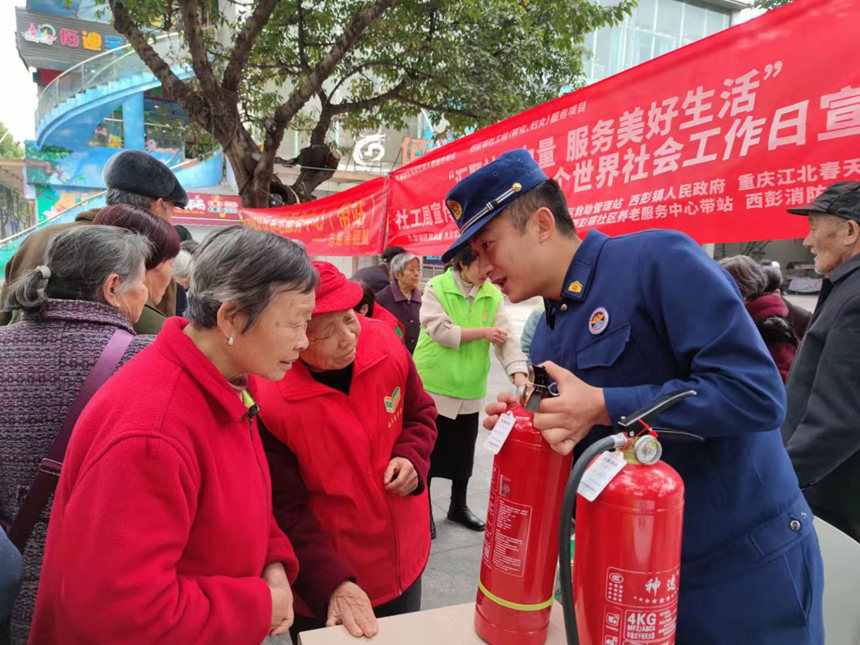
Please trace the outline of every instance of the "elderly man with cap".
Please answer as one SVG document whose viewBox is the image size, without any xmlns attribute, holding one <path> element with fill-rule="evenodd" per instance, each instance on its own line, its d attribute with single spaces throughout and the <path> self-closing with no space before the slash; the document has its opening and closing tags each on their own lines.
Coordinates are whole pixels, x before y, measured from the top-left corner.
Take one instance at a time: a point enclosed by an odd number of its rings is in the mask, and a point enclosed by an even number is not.
<svg viewBox="0 0 860 645">
<path fill-rule="evenodd" d="M 620 418 L 680 389 L 698 393 L 660 414 L 659 425 L 689 431 L 703 438 L 701 442 L 668 439 L 663 442 L 663 459 L 678 471 L 686 485 L 677 628 L 677 642 L 701 645 L 735 643 L 823 644 L 821 559 L 810 510 L 798 486 L 778 430 L 784 416 L 784 391 L 780 376 L 730 277 L 687 236 L 674 231 L 654 230 L 612 238 L 594 229 L 581 239 L 574 228 L 564 195 L 556 182 L 548 179 L 526 150 L 514 150 L 463 179 L 448 194 L 446 204 L 462 234 L 443 259 L 470 243 L 491 280 L 514 302 L 542 295 L 547 315 L 538 325 L 530 351 L 534 364 L 543 364 L 558 386 L 558 396 L 543 400 L 533 421 L 551 447 L 561 453 L 579 450 L 609 433 Z M 489 427 L 513 397 L 501 394 L 500 401 L 487 407 Z"/>
<path fill-rule="evenodd" d="M 420 610 L 421 575 L 428 560 L 430 545 L 427 481 L 430 458 L 436 435 L 436 409 L 430 396 L 425 392 L 411 357 L 395 332 L 385 323 L 358 315 L 352 310 L 362 298 L 362 286 L 349 280 L 329 262 L 313 262 L 320 275 L 316 304 L 307 330 L 308 344 L 284 379 L 277 383 L 256 380 L 251 389 L 261 408 L 261 420 L 269 432 L 262 433 L 271 472 L 274 515 L 295 548 L 301 569 L 294 586 L 296 617 L 293 632 L 342 623 L 353 636 L 373 636 L 378 629 L 374 614 L 380 617 Z"/>
<path fill-rule="evenodd" d="M 123 203 L 142 208 L 168 221 L 172 219 L 174 207 L 184 208 L 187 203 L 187 195 L 170 168 L 147 153 L 137 150 L 125 150 L 110 158 L 103 169 L 103 179 L 107 187 L 105 199 L 107 205 Z M 51 239 L 63 231 L 76 226 L 91 224 L 100 208 L 96 208 L 79 213 L 73 222 L 52 225 L 31 233 L 22 243 L 5 268 L 5 282 L 0 298 L 0 326 L 12 322 L 12 313 L 2 311 L 8 286 L 18 278 L 42 263 L 44 254 Z M 157 308 L 167 316 L 175 314 L 176 302 L 176 286 L 172 282 Z"/>
<path fill-rule="evenodd" d="M 832 184 L 810 204 L 788 210 L 794 214 L 808 216 L 810 230 L 803 244 L 815 254 L 815 270 L 826 278 L 814 314 L 797 354 L 787 381 L 787 414 L 782 429 L 784 440 L 802 490 L 816 515 L 860 542 L 860 269 L 860 181 L 846 181 Z"/>
</svg>

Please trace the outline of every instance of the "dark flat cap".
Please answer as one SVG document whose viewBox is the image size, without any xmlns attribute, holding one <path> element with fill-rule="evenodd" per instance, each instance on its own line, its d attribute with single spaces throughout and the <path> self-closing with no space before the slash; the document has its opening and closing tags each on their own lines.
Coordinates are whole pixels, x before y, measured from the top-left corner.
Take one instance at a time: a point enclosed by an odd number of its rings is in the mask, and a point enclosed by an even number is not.
<svg viewBox="0 0 860 645">
<path fill-rule="evenodd" d="M 844 181 L 831 184 L 809 204 L 794 208 L 786 209 L 789 213 L 801 215 L 820 214 L 829 214 L 860 222 L 860 181 Z"/>
<path fill-rule="evenodd" d="M 107 187 L 122 190 L 156 199 L 160 198 L 181 208 L 186 207 L 188 199 L 186 193 L 169 167 L 146 152 L 137 150 L 125 150 L 111 157 L 105 165 L 103 172 L 103 179 Z"/>
</svg>

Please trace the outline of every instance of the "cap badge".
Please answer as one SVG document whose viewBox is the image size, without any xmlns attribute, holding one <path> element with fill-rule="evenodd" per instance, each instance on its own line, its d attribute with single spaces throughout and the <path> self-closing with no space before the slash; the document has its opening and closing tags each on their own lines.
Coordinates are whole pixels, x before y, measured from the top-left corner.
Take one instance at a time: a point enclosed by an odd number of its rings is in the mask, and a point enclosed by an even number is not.
<svg viewBox="0 0 860 645">
<path fill-rule="evenodd" d="M 588 322 L 589 332 L 594 335 L 597 335 L 605 331 L 609 322 L 609 315 L 607 310 L 603 307 L 599 307 L 592 312 Z"/>
<path fill-rule="evenodd" d="M 462 206 L 457 202 L 453 200 L 447 200 L 446 204 L 453 217 L 455 221 L 459 221 L 462 216 Z"/>
</svg>

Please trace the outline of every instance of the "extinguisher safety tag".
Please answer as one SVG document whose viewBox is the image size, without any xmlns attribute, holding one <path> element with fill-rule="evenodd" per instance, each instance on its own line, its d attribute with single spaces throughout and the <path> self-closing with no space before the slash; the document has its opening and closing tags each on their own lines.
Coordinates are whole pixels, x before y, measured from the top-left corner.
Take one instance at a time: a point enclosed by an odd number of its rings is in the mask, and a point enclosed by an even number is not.
<svg viewBox="0 0 860 645">
<path fill-rule="evenodd" d="M 581 479 L 577 492 L 590 502 L 593 502 L 618 473 L 627 465 L 623 453 L 616 451 L 602 453 L 588 468 Z"/>
<path fill-rule="evenodd" d="M 516 420 L 514 416 L 511 412 L 502 413 L 490 434 L 482 445 L 493 454 L 497 456 L 513 428 L 515 424 Z"/>
</svg>

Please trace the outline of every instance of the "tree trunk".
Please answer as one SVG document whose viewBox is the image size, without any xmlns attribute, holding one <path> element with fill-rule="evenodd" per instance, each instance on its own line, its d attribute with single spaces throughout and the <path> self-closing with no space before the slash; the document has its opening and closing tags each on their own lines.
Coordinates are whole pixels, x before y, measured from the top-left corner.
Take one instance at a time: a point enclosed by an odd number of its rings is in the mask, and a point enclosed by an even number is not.
<svg viewBox="0 0 860 645">
<path fill-rule="evenodd" d="M 275 203 L 279 202 L 286 206 L 314 200 L 313 192 L 322 183 L 331 178 L 338 166 L 340 156 L 326 144 L 312 145 L 302 149 L 296 158 L 282 163 L 301 166 L 299 176 L 292 186 L 284 185 L 274 172 L 274 155 L 264 155 L 245 131 L 241 130 L 222 146 L 225 154 L 232 167 L 243 206 L 249 208 L 267 208 L 271 206 L 270 195 L 276 195 Z"/>
<path fill-rule="evenodd" d="M 236 132 L 227 142 L 219 141 L 233 171 L 242 205 L 249 208 L 265 208 L 269 206 L 268 199 L 268 190 L 261 191 L 254 181 L 254 171 L 256 164 L 254 157 L 260 154 L 256 147 L 250 143 L 240 132 Z"/>
</svg>

